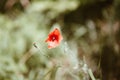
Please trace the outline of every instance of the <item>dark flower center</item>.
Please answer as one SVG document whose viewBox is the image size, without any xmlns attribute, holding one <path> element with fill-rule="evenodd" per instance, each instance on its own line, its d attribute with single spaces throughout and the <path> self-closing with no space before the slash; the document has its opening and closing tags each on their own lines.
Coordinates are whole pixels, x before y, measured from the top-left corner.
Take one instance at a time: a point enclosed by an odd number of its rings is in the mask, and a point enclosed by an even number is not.
<svg viewBox="0 0 120 80">
<path fill-rule="evenodd" d="M 54 35 L 52 36 L 51 37 L 52 42 L 53 41 L 58 40 L 58 36 Z"/>
</svg>

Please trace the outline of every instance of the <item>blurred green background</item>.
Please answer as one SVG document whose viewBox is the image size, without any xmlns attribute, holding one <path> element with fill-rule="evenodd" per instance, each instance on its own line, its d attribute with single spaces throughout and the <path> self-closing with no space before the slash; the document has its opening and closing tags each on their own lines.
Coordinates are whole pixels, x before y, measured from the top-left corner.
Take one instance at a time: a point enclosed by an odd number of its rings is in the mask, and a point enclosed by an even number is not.
<svg viewBox="0 0 120 80">
<path fill-rule="evenodd" d="M 0 80 L 120 80 L 120 0 L 0 0 Z M 56 27 L 60 28 L 63 36 L 63 40 L 59 46 L 55 48 L 51 49 L 47 49 L 47 44 L 45 41 L 50 31 L 52 31 Z"/>
</svg>

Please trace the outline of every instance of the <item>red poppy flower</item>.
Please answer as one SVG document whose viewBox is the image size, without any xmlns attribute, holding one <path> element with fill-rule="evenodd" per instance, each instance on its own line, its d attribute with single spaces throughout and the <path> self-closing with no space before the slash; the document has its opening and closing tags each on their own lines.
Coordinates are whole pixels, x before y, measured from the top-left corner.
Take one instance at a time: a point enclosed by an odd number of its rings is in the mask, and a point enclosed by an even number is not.
<svg viewBox="0 0 120 80">
<path fill-rule="evenodd" d="M 60 29 L 55 28 L 50 34 L 49 32 L 48 38 L 44 41 L 48 43 L 48 47 L 49 49 L 57 47 L 59 45 L 63 38 L 59 30 Z"/>
</svg>

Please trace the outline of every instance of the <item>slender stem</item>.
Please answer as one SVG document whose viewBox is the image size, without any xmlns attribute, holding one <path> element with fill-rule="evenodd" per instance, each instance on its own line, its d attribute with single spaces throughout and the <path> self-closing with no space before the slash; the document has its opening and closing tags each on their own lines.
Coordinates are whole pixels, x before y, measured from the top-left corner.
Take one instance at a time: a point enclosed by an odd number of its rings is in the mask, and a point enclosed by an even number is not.
<svg viewBox="0 0 120 80">
<path fill-rule="evenodd" d="M 88 72 L 92 80 L 96 80 L 93 74 L 91 69 L 88 69 Z"/>
</svg>

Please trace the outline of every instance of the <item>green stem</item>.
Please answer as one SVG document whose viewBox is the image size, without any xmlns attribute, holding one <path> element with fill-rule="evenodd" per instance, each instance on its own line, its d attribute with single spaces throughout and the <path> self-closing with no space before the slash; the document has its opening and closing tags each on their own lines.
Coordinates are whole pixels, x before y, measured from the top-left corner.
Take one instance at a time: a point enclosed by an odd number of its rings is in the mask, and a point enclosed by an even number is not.
<svg viewBox="0 0 120 80">
<path fill-rule="evenodd" d="M 93 74 L 91 69 L 88 69 L 88 72 L 92 80 L 96 80 Z"/>
</svg>

